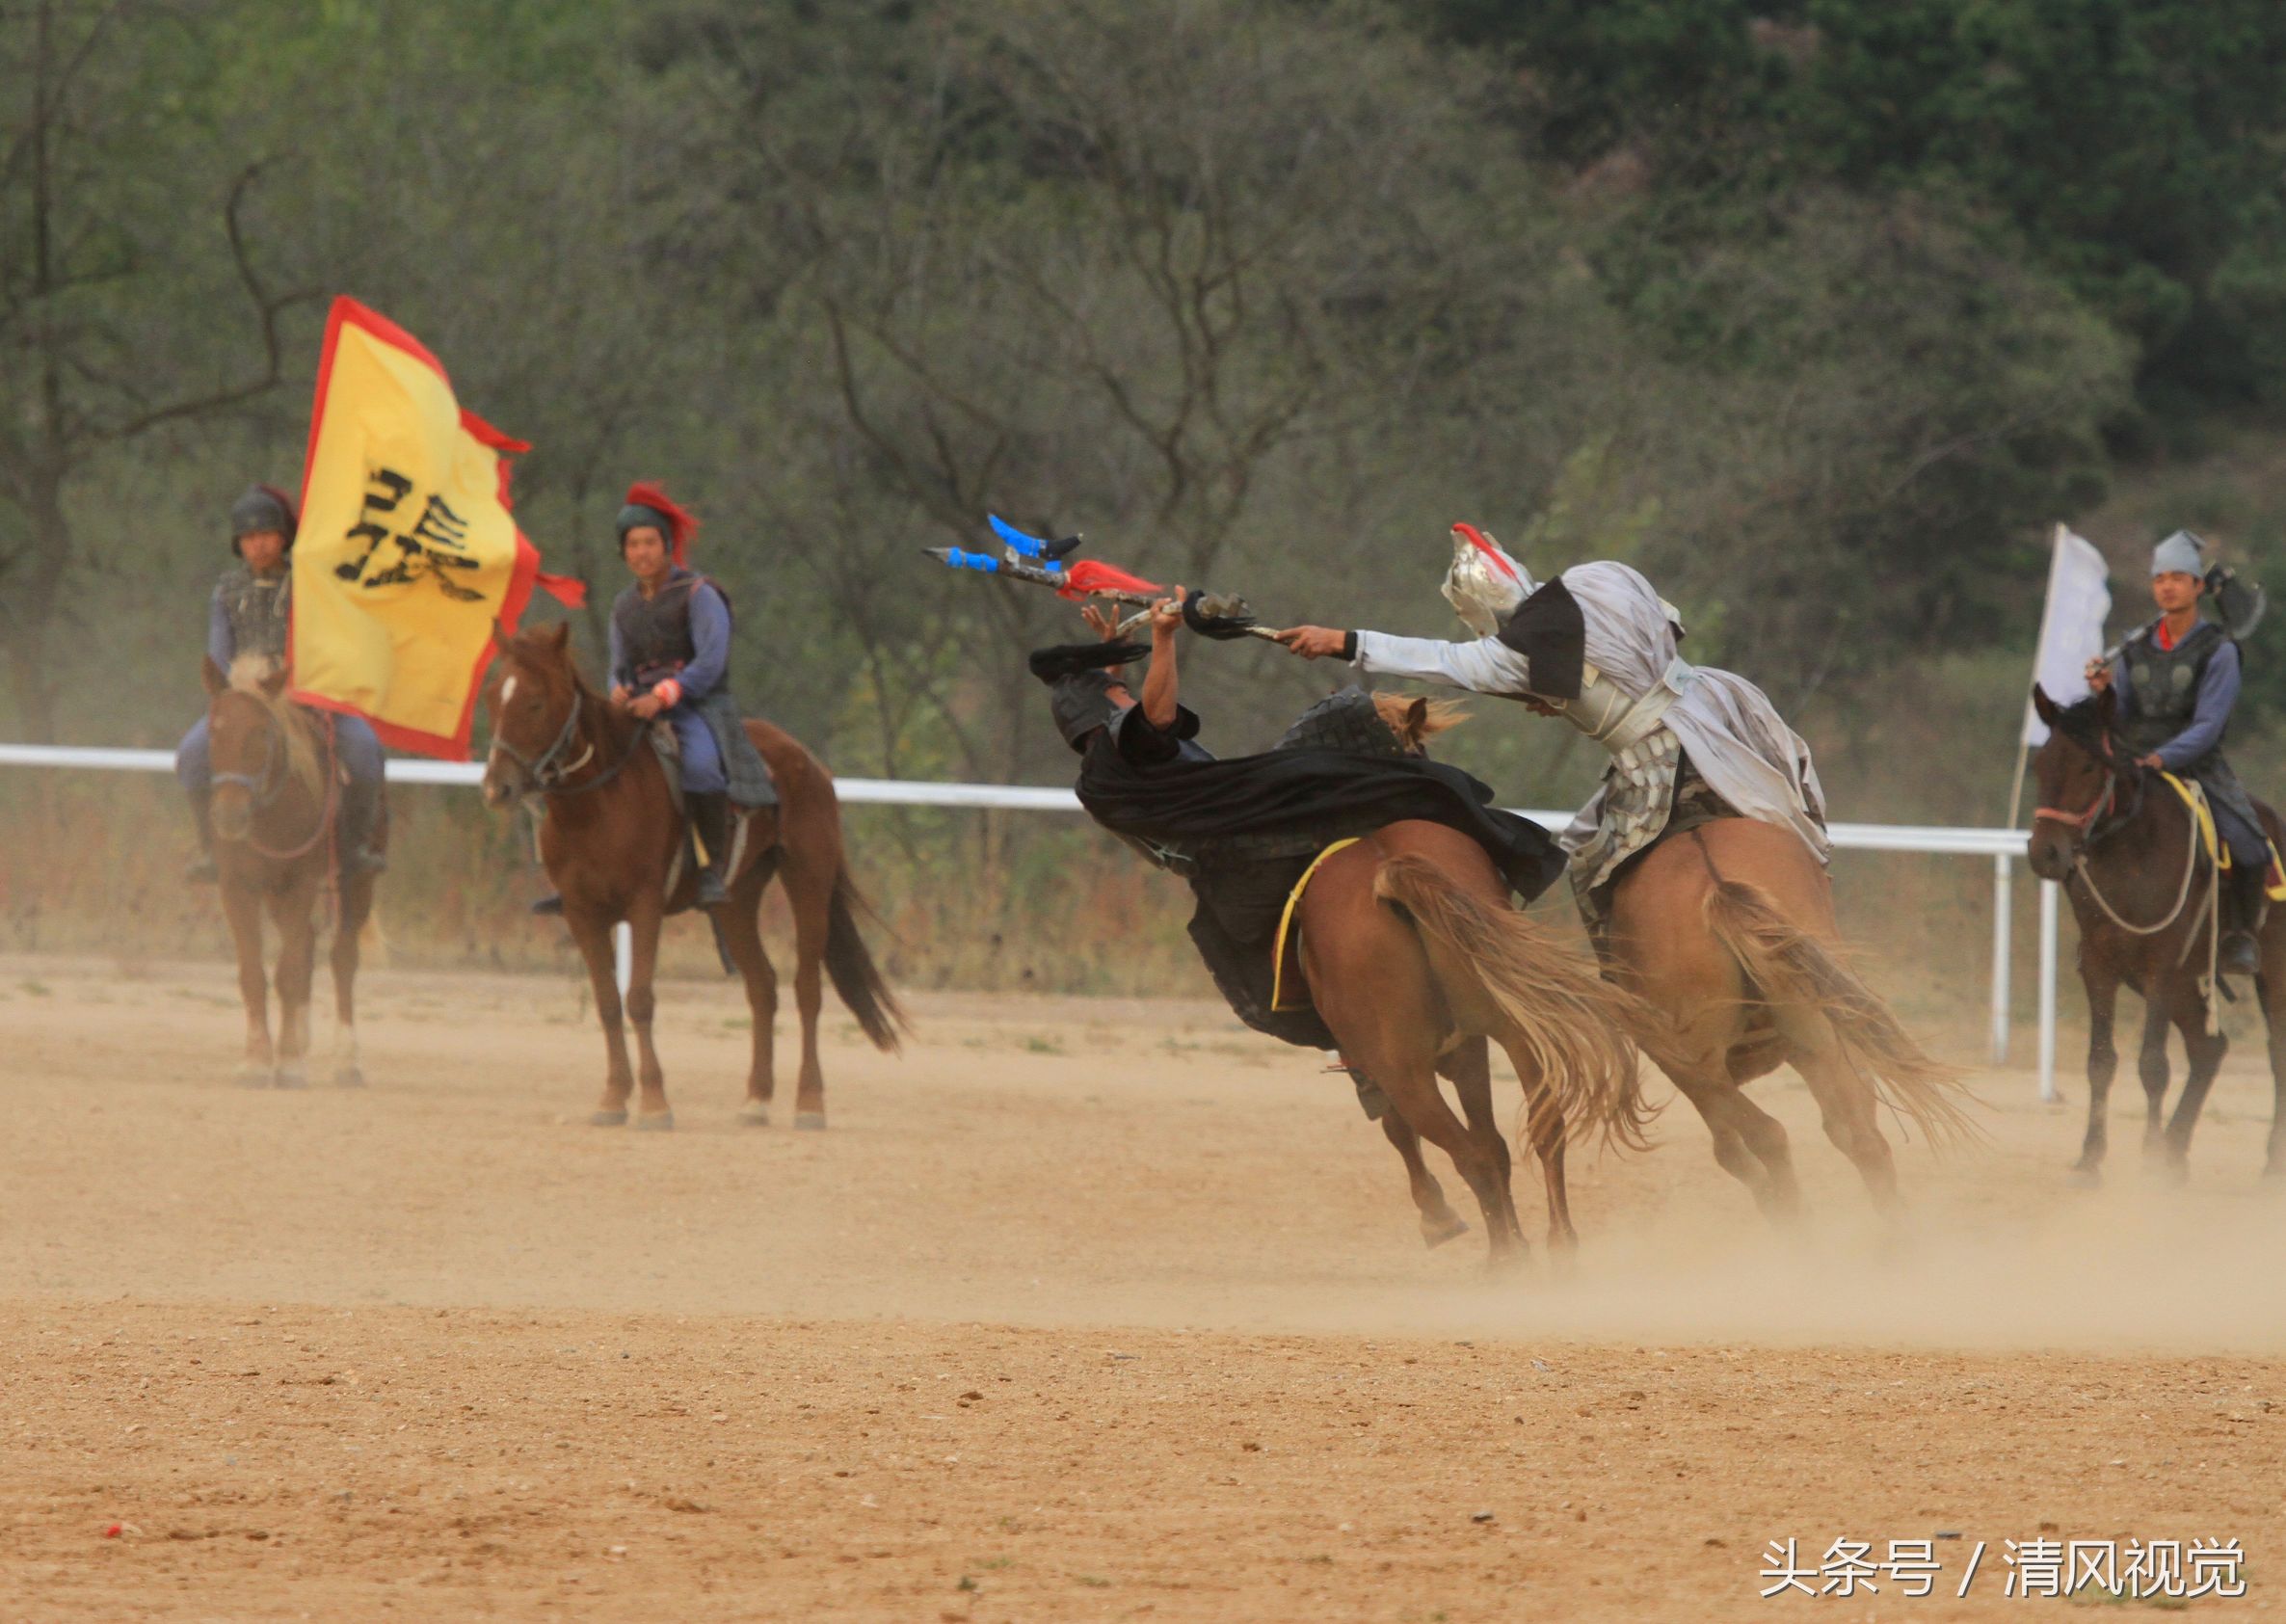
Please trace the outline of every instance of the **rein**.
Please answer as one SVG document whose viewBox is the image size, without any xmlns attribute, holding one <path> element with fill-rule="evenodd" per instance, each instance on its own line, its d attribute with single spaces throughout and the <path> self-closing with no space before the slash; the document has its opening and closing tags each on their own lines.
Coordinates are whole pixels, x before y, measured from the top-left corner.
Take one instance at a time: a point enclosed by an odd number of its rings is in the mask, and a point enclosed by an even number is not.
<svg viewBox="0 0 2286 1624">
<path fill-rule="evenodd" d="M 210 783 L 216 787 L 234 785 L 249 790 L 254 814 L 269 810 L 282 793 L 291 776 L 281 731 L 292 722 L 272 715 L 266 733 L 266 754 L 261 774 L 213 773 Z M 250 830 L 244 843 L 260 857 L 287 863 L 306 855 L 323 839 L 334 821 L 338 800 L 334 721 L 329 713 L 325 730 L 326 751 L 322 776 L 325 787 L 315 827 L 303 842 L 285 851 L 265 846 Z"/>
<path fill-rule="evenodd" d="M 598 789 L 619 776 L 629 765 L 645 737 L 647 728 L 639 722 L 618 759 L 598 774 L 575 785 L 565 782 L 569 775 L 586 768 L 596 756 L 594 742 L 586 742 L 574 760 L 559 763 L 558 759 L 577 737 L 587 695 L 575 685 L 573 701 L 563 725 L 549 746 L 536 758 L 528 759 L 496 733 L 492 747 L 507 756 L 526 771 L 533 785 L 543 793 L 552 797 L 573 796 Z"/>
<path fill-rule="evenodd" d="M 2085 838 L 2073 858 L 2073 871 L 2097 908 L 2114 927 L 2139 938 L 2156 935 L 2171 927 L 2182 917 L 2197 874 L 2201 826 L 2195 812 L 2188 815 L 2188 844 L 2178 894 L 2165 917 L 2150 925 L 2132 924 L 2116 911 L 2096 885 L 2087 853 L 2103 839 L 2130 824 L 2143 808 L 2143 780 L 2138 777 L 2133 803 L 2107 827 L 2103 821 L 2116 811 L 2121 771 L 2108 733 L 2099 759 L 2107 770 L 2104 790 L 2087 808 L 2076 813 L 2045 806 L 2034 809 L 2034 821 L 2046 818 L 2085 832 Z"/>
</svg>

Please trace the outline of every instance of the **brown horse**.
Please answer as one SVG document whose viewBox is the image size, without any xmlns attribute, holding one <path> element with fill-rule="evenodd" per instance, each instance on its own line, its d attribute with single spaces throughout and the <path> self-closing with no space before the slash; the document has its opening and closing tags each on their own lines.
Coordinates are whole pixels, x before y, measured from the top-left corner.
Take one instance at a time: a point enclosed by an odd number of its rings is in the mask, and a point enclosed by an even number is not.
<svg viewBox="0 0 2286 1624">
<path fill-rule="evenodd" d="M 1566 1196 L 1563 1155 L 1567 1137 L 1597 1131 L 1626 1144 L 1642 1143 L 1636 1055 L 1627 1030 L 1642 1023 L 1633 1000 L 1509 903 L 1506 884 L 1477 842 L 1439 823 L 1396 822 L 1323 860 L 1296 906 L 1302 967 L 1313 1001 L 1349 1061 L 1380 1086 L 1392 1104 L 1383 1128 L 1406 1162 L 1425 1238 L 1433 1245 L 1463 1228 L 1420 1158 L 1421 1137 L 1446 1150 L 1484 1213 L 1492 1264 L 1511 1262 L 1526 1246 L 1510 1187 L 1511 1157 L 1492 1107 L 1487 1039 L 1507 1052 L 1528 1099 L 1528 1131 L 1546 1174 L 1550 1247 L 1565 1251 L 1577 1243 Z M 1453 1081 L 1463 1113 L 1457 1118 L 1437 1087 L 1439 1072 Z"/>
<path fill-rule="evenodd" d="M 2033 706 L 2052 732 L 2033 761 L 2039 800 L 2027 855 L 2036 876 L 2064 884 L 2080 931 L 2079 966 L 2089 1012 L 2088 1115 L 2083 1148 L 2072 1172 L 2084 1185 L 2096 1183 L 2106 1152 L 2109 1090 L 2118 1063 L 2113 1030 L 2118 989 L 2125 984 L 2145 1000 L 2139 1071 L 2147 1101 L 2143 1152 L 2171 1177 L 2183 1177 L 2192 1133 L 2229 1044 L 2220 1030 L 2208 1030 L 2208 1000 L 2200 983 L 2209 974 L 2218 876 L 2186 804 L 2154 774 L 2134 761 L 2116 732 L 2116 696 L 2112 692 L 2061 708 L 2035 685 Z M 2286 1177 L 2286 991 L 2277 979 L 2286 950 L 2286 909 L 2273 908 L 2260 937 L 2263 972 L 2255 985 L 2269 1038 L 2275 1097 L 2265 1174 Z M 2191 1068 L 2171 1120 L 2162 1121 L 2169 1072 L 2166 1040 L 2170 1023 L 2182 1034 Z M 2270 808 L 2258 808 L 2273 842 L 2286 842 L 2286 831 Z"/>
<path fill-rule="evenodd" d="M 1665 838 L 1636 859 L 1613 886 L 1607 948 L 1614 974 L 1664 1018 L 1642 1033 L 1643 1047 L 1708 1123 L 1717 1163 L 1748 1186 L 1767 1214 L 1783 1219 L 1798 1210 L 1798 1188 L 1785 1129 L 1745 1097 L 1741 1086 L 1790 1062 L 1809 1084 L 1828 1137 L 1857 1167 L 1877 1208 L 1890 1214 L 1901 1209 L 1891 1153 L 1876 1120 L 1876 1106 L 1887 1103 L 1939 1144 L 1974 1136 L 1956 1074 L 1927 1057 L 1838 948 L 1829 878 L 1814 853 L 1786 827 L 1740 817 L 1724 817 Z"/>
<path fill-rule="evenodd" d="M 569 626 L 561 625 L 496 641 L 500 658 L 483 689 L 493 740 L 483 781 L 486 803 L 496 808 L 541 793 L 546 807 L 540 837 L 542 863 L 563 898 L 565 918 L 588 969 L 607 1050 L 608 1077 L 594 1125 L 625 1124 L 636 1076 L 629 1063 L 609 936 L 622 920 L 632 926 L 632 971 L 624 1011 L 637 1031 L 642 1089 L 635 1127 L 664 1129 L 674 1125 L 652 1035 L 653 976 L 662 919 L 695 901 L 697 871 L 684 857 L 683 823 L 657 754 L 645 746 L 649 727 L 611 706 L 578 673 L 569 651 Z M 817 1039 L 822 968 L 868 1038 L 883 1052 L 897 1050 L 904 1017 L 859 934 L 856 916 L 864 905 L 848 873 L 833 777 L 796 739 L 765 722 L 744 724 L 774 778 L 781 803 L 749 818 L 727 903 L 714 914 L 722 948 L 743 978 L 752 1016 L 753 1054 L 740 1122 L 766 1126 L 773 1095 L 777 976 L 761 942 L 758 909 L 771 877 L 782 878 L 792 910 L 798 958 L 794 990 L 803 1034 L 794 1126 L 821 1130 L 826 1123 Z"/>
<path fill-rule="evenodd" d="M 213 783 L 212 821 L 222 900 L 232 934 L 247 1022 L 246 1056 L 239 1080 L 250 1086 L 306 1087 L 317 900 L 329 886 L 338 884 L 336 924 L 331 954 L 337 1011 L 335 1082 L 350 1087 L 363 1083 L 355 1025 L 354 984 L 359 959 L 359 935 L 372 918 L 376 875 L 368 870 L 340 875 L 335 861 L 340 768 L 333 755 L 332 718 L 305 711 L 285 700 L 286 673 L 272 661 L 242 657 L 226 676 L 208 658 L 201 673 L 210 700 L 208 719 Z M 262 961 L 262 916 L 266 908 L 281 938 L 275 977 L 280 1009 L 275 1047 L 268 1021 L 268 985 Z M 385 840 L 386 816 L 377 819 L 374 840 Z"/>
</svg>

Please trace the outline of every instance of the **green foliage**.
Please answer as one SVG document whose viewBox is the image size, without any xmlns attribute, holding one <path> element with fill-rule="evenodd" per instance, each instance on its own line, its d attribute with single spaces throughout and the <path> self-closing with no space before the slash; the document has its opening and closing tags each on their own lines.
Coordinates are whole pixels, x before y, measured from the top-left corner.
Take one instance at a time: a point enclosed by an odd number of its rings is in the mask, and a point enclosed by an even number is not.
<svg viewBox="0 0 2286 1624">
<path fill-rule="evenodd" d="M 1436 0 L 1435 4 L 936 0 L 932 2 L 150 0 L 99 39 L 93 10 L 53 1 L 0 9 L 0 155 L 24 152 L 42 113 L 71 287 L 34 287 L 36 201 L 16 162 L 0 174 L 0 631 L 12 658 L 0 732 L 160 744 L 195 716 L 200 599 L 224 556 L 223 507 L 250 477 L 294 482 L 324 300 L 351 291 L 424 336 L 472 408 L 537 447 L 517 468 L 519 518 L 551 561 L 599 587 L 577 630 L 592 661 L 618 572 L 610 520 L 630 478 L 662 477 L 706 518 L 700 557 L 737 604 L 736 689 L 847 771 L 1056 782 L 1071 771 L 1020 654 L 1074 629 L 1054 599 L 936 572 L 919 546 L 979 542 L 982 513 L 1089 535 L 1095 553 L 1166 581 L 1245 591 L 1266 618 L 1450 634 L 1436 589 L 1454 519 L 1485 523 L 1545 572 L 1592 554 L 1635 561 L 1687 615 L 1694 652 L 1845 720 L 1940 650 L 2030 641 L 2046 523 L 2091 511 L 2161 420 L 2177 445 L 2286 377 L 2286 206 L 2278 190 L 2280 13 L 2268 5 L 2054 0 Z M 1255 749 L 1344 674 L 1248 645 L 1202 649 L 1185 672 L 1217 750 Z M 1584 793 L 1595 767 L 1568 735 L 1488 706 L 1451 748 L 1517 801 L 1555 806 Z M 911 875 L 964 863 L 1060 896 L 1032 825 L 911 815 L 887 826 Z M 259 371 L 260 331 L 224 226 L 232 186 L 256 165 L 240 215 L 248 260 L 283 307 L 279 381 L 128 437 L 139 404 L 205 399 Z M 39 17 L 89 48 L 66 97 L 36 95 Z M 78 437 L 40 483 L 50 420 Z"/>
</svg>

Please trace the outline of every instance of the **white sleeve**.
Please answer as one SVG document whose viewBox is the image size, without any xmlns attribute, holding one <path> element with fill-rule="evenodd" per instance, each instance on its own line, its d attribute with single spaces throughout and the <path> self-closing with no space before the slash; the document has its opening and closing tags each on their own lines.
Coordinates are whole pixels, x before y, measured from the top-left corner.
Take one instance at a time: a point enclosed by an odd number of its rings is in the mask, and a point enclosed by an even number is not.
<svg viewBox="0 0 2286 1624">
<path fill-rule="evenodd" d="M 1355 668 L 1362 673 L 1429 680 L 1488 696 L 1517 698 L 1528 691 L 1528 663 L 1526 657 L 1495 637 L 1464 642 L 1398 637 L 1372 631 L 1357 631 Z"/>
</svg>

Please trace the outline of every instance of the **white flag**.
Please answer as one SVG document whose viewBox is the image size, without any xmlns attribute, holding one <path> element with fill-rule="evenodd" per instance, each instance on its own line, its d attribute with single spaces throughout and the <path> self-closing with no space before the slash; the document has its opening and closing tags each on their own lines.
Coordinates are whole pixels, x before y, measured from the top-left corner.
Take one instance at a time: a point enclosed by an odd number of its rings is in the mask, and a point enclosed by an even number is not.
<svg viewBox="0 0 2286 1624">
<path fill-rule="evenodd" d="M 2035 680 L 2058 705 L 2067 705 L 2088 695 L 2084 668 L 2104 650 L 2104 628 L 2111 607 L 2107 562 L 2092 544 L 2060 524 L 2056 528 L 2053 558 L 2034 673 Z M 2030 749 L 2045 742 L 2049 733 L 2027 698 L 2022 743 Z"/>
</svg>

